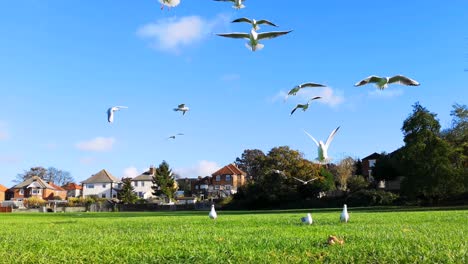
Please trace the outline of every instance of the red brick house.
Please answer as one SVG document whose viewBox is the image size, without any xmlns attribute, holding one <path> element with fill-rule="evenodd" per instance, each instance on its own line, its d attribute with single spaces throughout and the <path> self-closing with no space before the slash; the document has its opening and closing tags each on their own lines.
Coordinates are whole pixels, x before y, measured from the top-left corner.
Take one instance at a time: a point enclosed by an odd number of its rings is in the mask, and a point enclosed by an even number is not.
<svg viewBox="0 0 468 264">
<path fill-rule="evenodd" d="M 369 180 L 369 181 L 373 181 L 372 170 L 372 169 L 375 165 L 376 162 L 381 156 L 382 155 L 375 152 L 370 155 L 362 159 L 362 172 L 363 176 Z"/>
<path fill-rule="evenodd" d="M 7 188 L 4 186 L 0 184 L 0 202 L 5 201 L 6 193 L 8 189 L 9 188 Z"/>
<path fill-rule="evenodd" d="M 20 183 L 16 185 L 10 189 L 12 197 L 12 200 L 20 200 L 31 197 L 39 197 L 45 200 L 53 200 L 55 196 L 60 196 L 60 198 L 65 199 L 66 197 L 66 191 L 58 186 L 54 185 L 53 186 L 49 183 L 45 182 L 44 180 L 37 176 L 33 176 Z"/>
<path fill-rule="evenodd" d="M 239 169 L 235 164 L 231 163 L 231 164 L 225 166 L 212 174 L 212 183 L 214 191 L 220 190 L 224 190 L 229 192 L 232 194 L 237 192 L 238 187 L 243 186 L 246 182 L 246 173 Z"/>
</svg>

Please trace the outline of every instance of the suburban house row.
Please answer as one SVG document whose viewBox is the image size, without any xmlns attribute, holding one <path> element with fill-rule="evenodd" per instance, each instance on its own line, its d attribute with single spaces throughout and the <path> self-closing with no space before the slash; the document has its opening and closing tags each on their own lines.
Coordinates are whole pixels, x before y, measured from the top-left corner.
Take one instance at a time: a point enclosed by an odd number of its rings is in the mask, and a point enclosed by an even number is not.
<svg viewBox="0 0 468 264">
<path fill-rule="evenodd" d="M 21 201 L 26 198 L 33 197 L 39 197 L 45 200 L 65 200 L 71 197 L 90 197 L 90 196 L 108 199 L 117 198 L 117 192 L 122 188 L 122 181 L 115 177 L 108 171 L 104 169 L 78 184 L 74 183 L 69 183 L 63 186 L 56 185 L 52 182 L 47 182 L 37 176 L 31 177 L 9 189 L 4 186 L 0 185 L 0 201 L 8 200 L 17 201 Z M 246 183 L 246 173 L 241 170 L 234 164 L 229 164 L 215 172 L 211 176 L 192 178 L 176 179 L 179 186 L 179 195 L 183 196 L 187 191 L 194 195 L 200 195 L 206 198 L 210 196 L 225 197 L 236 193 L 238 188 Z M 131 180 L 134 191 L 139 198 L 146 199 L 153 198 L 152 179 L 157 169 L 152 166 L 149 170 L 136 177 Z"/>
</svg>

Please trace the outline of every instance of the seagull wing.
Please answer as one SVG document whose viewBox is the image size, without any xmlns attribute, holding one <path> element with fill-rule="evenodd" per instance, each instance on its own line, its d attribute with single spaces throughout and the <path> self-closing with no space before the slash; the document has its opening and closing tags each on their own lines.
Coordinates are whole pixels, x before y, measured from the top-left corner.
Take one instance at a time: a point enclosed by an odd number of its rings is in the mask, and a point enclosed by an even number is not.
<svg viewBox="0 0 468 264">
<path fill-rule="evenodd" d="M 185 106 L 185 104 L 180 104 L 179 103 L 178 108 L 184 108 Z"/>
<path fill-rule="evenodd" d="M 303 183 L 307 183 L 306 182 L 298 178 L 294 177 L 293 178 Z"/>
<path fill-rule="evenodd" d="M 265 39 L 269 39 L 273 38 L 290 33 L 292 30 L 288 31 L 276 31 L 260 33 L 259 32 L 257 40 Z"/>
<path fill-rule="evenodd" d="M 115 106 L 114 109 L 115 110 L 128 109 L 128 107 L 124 106 Z"/>
<path fill-rule="evenodd" d="M 244 22 L 246 22 L 252 24 L 252 20 L 251 20 L 247 18 L 243 17 L 244 18 L 239 18 L 232 21 L 231 23 Z"/>
<path fill-rule="evenodd" d="M 327 140 L 325 144 L 326 148 L 328 148 L 332 141 L 334 137 L 338 130 L 339 130 L 340 126 L 338 127 L 332 131 Z"/>
<path fill-rule="evenodd" d="M 299 108 L 300 108 L 301 105 L 298 104 L 291 112 L 290 115 L 291 115 Z"/>
<path fill-rule="evenodd" d="M 258 21 L 257 20 L 257 24 L 266 24 L 272 26 L 277 27 L 277 25 L 267 20 L 263 19 Z"/>
<path fill-rule="evenodd" d="M 304 130 L 305 133 L 315 142 L 317 146 L 321 146 L 319 144 L 314 137 Z"/>
<path fill-rule="evenodd" d="M 179 133 L 176 135 L 185 135 L 183 133 Z"/>
<path fill-rule="evenodd" d="M 414 80 L 404 76 L 400 75 L 397 75 L 390 78 L 388 83 L 396 83 L 404 85 L 413 86 L 419 86 L 420 84 L 420 83 Z"/>
<path fill-rule="evenodd" d="M 304 182 L 307 183 L 308 183 L 317 179 L 318 178 L 315 178 L 311 179 L 307 181 Z"/>
<path fill-rule="evenodd" d="M 310 99 L 309 99 L 308 103 L 309 103 L 314 100 L 323 98 L 319 96 L 316 96 L 314 97 Z"/>
<path fill-rule="evenodd" d="M 307 82 L 309 83 L 304 83 L 298 86 L 301 88 L 312 87 L 327 87 L 324 85 L 315 83 Z"/>
<path fill-rule="evenodd" d="M 355 84 L 354 86 L 360 86 L 365 85 L 369 83 L 376 83 L 380 82 L 380 81 L 382 78 L 378 76 L 370 76 L 366 78 Z"/>
<path fill-rule="evenodd" d="M 235 32 L 233 33 L 226 33 L 216 34 L 216 35 L 224 37 L 232 38 L 249 39 L 250 39 L 250 34 L 246 33 L 243 33 Z"/>
<path fill-rule="evenodd" d="M 109 123 L 112 123 L 113 121 L 113 112 L 112 108 L 109 108 L 107 112 L 108 120 Z"/>
</svg>

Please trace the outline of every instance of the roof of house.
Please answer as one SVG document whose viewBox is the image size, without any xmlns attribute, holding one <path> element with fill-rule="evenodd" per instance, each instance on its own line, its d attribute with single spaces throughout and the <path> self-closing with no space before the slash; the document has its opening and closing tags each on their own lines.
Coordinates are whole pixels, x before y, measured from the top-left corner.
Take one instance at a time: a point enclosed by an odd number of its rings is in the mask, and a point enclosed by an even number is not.
<svg viewBox="0 0 468 264">
<path fill-rule="evenodd" d="M 377 159 L 381 157 L 381 154 L 379 154 L 375 152 L 370 155 L 362 159 L 362 160 Z"/>
<path fill-rule="evenodd" d="M 82 186 L 79 185 L 75 183 L 69 183 L 66 185 L 62 186 L 63 189 L 71 191 L 72 190 L 82 190 Z"/>
<path fill-rule="evenodd" d="M 196 179 L 195 184 L 196 185 L 209 185 L 211 182 L 211 178 L 212 177 L 208 176 L 202 178 L 200 175 L 200 177 Z"/>
<path fill-rule="evenodd" d="M 132 179 L 132 181 L 152 181 L 152 179 L 153 175 L 149 172 L 151 171 L 147 171 L 138 176 Z"/>
<path fill-rule="evenodd" d="M 81 182 L 83 183 L 108 183 L 121 182 L 106 170 L 104 169 L 93 175 L 89 178 L 84 181 Z"/>
<path fill-rule="evenodd" d="M 11 188 L 14 189 L 19 189 L 24 188 L 28 186 L 33 183 L 35 183 L 39 185 L 42 189 L 51 189 L 55 190 L 55 188 L 49 184 L 39 177 L 37 176 L 33 176 Z"/>
<path fill-rule="evenodd" d="M 61 191 L 67 191 L 65 189 L 57 185 L 56 185 L 52 182 L 48 182 L 48 184 L 56 189 L 56 190 Z"/>
<path fill-rule="evenodd" d="M 246 175 L 246 173 L 239 169 L 235 164 L 231 163 L 231 164 L 225 166 L 212 174 L 212 176 L 223 175 Z"/>
<path fill-rule="evenodd" d="M 0 192 L 5 192 L 9 189 L 8 188 L 0 184 Z"/>
</svg>

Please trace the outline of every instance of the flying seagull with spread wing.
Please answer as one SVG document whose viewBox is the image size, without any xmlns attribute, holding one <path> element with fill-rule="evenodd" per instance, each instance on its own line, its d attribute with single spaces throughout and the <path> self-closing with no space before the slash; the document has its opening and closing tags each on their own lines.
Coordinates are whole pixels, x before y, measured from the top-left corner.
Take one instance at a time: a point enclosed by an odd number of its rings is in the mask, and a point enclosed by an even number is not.
<svg viewBox="0 0 468 264">
<path fill-rule="evenodd" d="M 308 82 L 296 86 L 290 90 L 285 98 L 285 100 L 290 96 L 295 96 L 300 90 L 304 88 L 319 87 L 326 87 L 325 85 L 309 82 Z"/>
<path fill-rule="evenodd" d="M 409 78 L 402 75 L 396 75 L 392 77 L 381 77 L 373 75 L 362 80 L 355 84 L 356 87 L 372 83 L 379 89 L 382 90 L 388 87 L 389 84 L 394 84 L 392 83 L 399 84 L 409 86 L 418 86 L 421 84 L 420 83 L 414 80 Z"/>
<path fill-rule="evenodd" d="M 231 23 L 245 22 L 251 24 L 254 30 L 258 31 L 260 29 L 259 25 L 262 24 L 264 24 L 276 27 L 278 26 L 269 21 L 264 19 L 260 20 L 250 19 L 243 17 L 244 18 L 239 18 L 232 21 Z"/>
<path fill-rule="evenodd" d="M 310 182 L 315 180 L 318 178 L 315 178 L 305 181 L 301 179 L 294 177 L 293 176 L 294 179 L 301 182 L 305 185 L 306 185 Z"/>
<path fill-rule="evenodd" d="M 177 137 L 175 136 L 185 135 L 182 133 L 178 133 L 178 134 L 170 136 L 170 137 L 167 138 L 169 139 L 174 139 Z"/>
<path fill-rule="evenodd" d="M 308 100 L 309 101 L 305 104 L 297 104 L 297 106 L 291 111 L 290 115 L 292 115 L 296 110 L 300 108 L 301 109 L 304 111 L 306 111 L 307 110 L 309 106 L 311 101 L 322 98 L 323 97 L 317 96 L 315 97 L 314 97 Z"/>
<path fill-rule="evenodd" d="M 235 4 L 232 7 L 238 10 L 246 7 L 245 6 L 244 4 L 243 6 L 243 2 L 246 0 L 215 0 L 213 1 L 226 2 L 231 2 Z"/>
<path fill-rule="evenodd" d="M 185 104 L 179 104 L 178 107 L 173 109 L 175 111 L 181 111 L 183 114 L 184 116 L 186 112 L 190 110 Z"/>
<path fill-rule="evenodd" d="M 110 107 L 107 111 L 108 122 L 111 123 L 115 122 L 114 121 L 114 112 L 116 111 L 120 111 L 118 110 L 129 108 L 125 106 L 113 106 L 115 107 Z"/>
<path fill-rule="evenodd" d="M 245 44 L 248 49 L 252 51 L 255 51 L 263 49 L 264 45 L 259 43 L 260 40 L 266 39 L 270 39 L 290 33 L 293 30 L 287 31 L 277 31 L 258 33 L 253 29 L 251 29 L 250 33 L 237 33 L 239 32 L 231 33 L 226 33 L 216 34 L 219 36 L 231 38 L 245 39 L 249 40 L 249 42 Z"/>
<path fill-rule="evenodd" d="M 333 139 L 340 127 L 338 127 L 332 131 L 329 136 L 325 144 L 321 141 L 317 142 L 317 140 L 311 135 L 308 132 L 304 131 L 310 138 L 314 141 L 318 148 L 318 155 L 317 160 L 321 163 L 327 163 L 329 160 L 330 159 L 328 155 L 328 149 Z"/>
<path fill-rule="evenodd" d="M 168 6 L 168 8 L 174 7 L 180 4 L 180 0 L 159 0 L 159 1 L 161 4 L 161 10 L 165 9 L 164 8 L 164 6 Z"/>
</svg>

